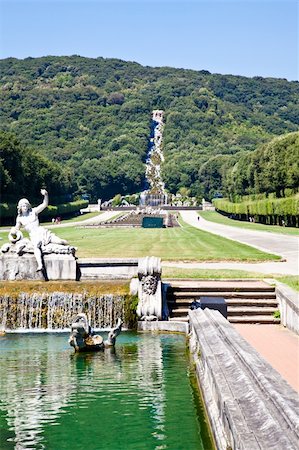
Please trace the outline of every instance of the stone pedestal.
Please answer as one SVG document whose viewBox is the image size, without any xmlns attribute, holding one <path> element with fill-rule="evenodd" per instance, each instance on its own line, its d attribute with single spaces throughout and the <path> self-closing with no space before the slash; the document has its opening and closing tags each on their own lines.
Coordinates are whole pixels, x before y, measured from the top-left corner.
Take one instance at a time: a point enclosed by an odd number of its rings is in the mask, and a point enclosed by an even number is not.
<svg viewBox="0 0 299 450">
<path fill-rule="evenodd" d="M 161 265 L 161 260 L 156 257 L 152 256 L 150 257 L 140 258 L 138 264 L 138 287 L 138 295 L 137 316 L 142 320 L 161 320 L 165 316 L 169 316 L 166 313 L 166 308 L 163 307 L 161 273 L 162 272 Z M 134 289 L 133 284 L 130 288 Z"/>
<path fill-rule="evenodd" d="M 79 279 L 76 258 L 72 255 L 56 254 L 44 255 L 44 259 L 45 271 L 36 271 L 37 267 L 37 263 L 34 255 L 29 254 L 25 254 L 21 256 L 6 254 L 0 255 L 0 280 L 74 280 Z"/>
</svg>

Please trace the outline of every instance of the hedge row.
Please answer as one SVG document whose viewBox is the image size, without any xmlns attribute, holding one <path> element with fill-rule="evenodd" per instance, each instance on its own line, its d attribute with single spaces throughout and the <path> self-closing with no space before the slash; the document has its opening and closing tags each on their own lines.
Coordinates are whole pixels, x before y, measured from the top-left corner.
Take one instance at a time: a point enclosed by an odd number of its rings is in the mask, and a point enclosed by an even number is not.
<svg viewBox="0 0 299 450">
<path fill-rule="evenodd" d="M 46 210 L 43 211 L 42 215 L 45 217 L 52 217 L 63 216 L 73 214 L 87 207 L 89 202 L 86 200 L 79 200 L 77 201 L 71 202 L 58 205 L 55 206 L 49 205 Z"/>
<path fill-rule="evenodd" d="M 226 199 L 214 199 L 213 202 L 216 209 L 224 214 L 233 216 L 235 218 L 242 220 L 247 220 L 252 217 L 258 222 L 270 224 L 283 224 L 283 220 L 286 225 L 293 226 L 298 226 L 299 212 L 299 195 L 278 199 L 274 198 L 271 198 L 253 201 L 254 200 L 244 200 L 238 203 L 233 203 Z"/>
<path fill-rule="evenodd" d="M 69 215 L 73 214 L 80 211 L 88 206 L 88 200 L 79 200 L 54 206 L 50 205 L 43 211 L 42 216 L 45 217 L 53 217 Z M 0 204 L 0 219 L 6 219 L 15 218 L 17 214 L 16 205 L 12 204 L 2 203 L 4 204 Z"/>
</svg>

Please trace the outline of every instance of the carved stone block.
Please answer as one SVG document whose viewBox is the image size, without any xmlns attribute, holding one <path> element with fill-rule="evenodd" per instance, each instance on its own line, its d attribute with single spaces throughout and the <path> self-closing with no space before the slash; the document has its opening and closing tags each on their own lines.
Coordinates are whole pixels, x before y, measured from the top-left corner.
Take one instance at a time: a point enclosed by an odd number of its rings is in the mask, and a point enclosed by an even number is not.
<svg viewBox="0 0 299 450">
<path fill-rule="evenodd" d="M 36 271 L 37 267 L 37 263 L 34 255 L 26 254 L 19 256 L 12 254 L 2 254 L 0 257 L 0 280 L 74 280 L 78 279 L 77 264 L 75 257 L 72 255 L 61 255 L 57 254 L 45 255 L 44 258 L 45 271 Z"/>
</svg>

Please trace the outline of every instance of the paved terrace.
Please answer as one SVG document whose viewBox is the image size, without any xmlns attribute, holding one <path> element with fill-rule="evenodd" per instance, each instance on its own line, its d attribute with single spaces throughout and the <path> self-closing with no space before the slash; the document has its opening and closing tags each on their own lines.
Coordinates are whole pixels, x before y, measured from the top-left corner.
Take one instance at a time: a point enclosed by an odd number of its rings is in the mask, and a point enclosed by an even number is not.
<svg viewBox="0 0 299 450">
<path fill-rule="evenodd" d="M 277 370 L 284 379 L 299 393 L 299 336 L 280 325 L 245 324 L 233 324 L 234 327 L 244 339 L 252 345 L 273 368 Z"/>
</svg>

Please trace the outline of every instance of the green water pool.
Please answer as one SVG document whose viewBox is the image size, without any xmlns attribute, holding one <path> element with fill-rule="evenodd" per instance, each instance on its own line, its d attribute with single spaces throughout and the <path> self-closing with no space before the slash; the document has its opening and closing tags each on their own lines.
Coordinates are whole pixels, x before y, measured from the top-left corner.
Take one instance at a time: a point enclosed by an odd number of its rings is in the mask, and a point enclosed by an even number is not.
<svg viewBox="0 0 299 450">
<path fill-rule="evenodd" d="M 8 334 L 0 338 L 0 450 L 21 449 L 72 450 L 112 450 L 121 449 L 148 450 L 157 449 L 191 450 L 200 449 L 208 450 L 213 448 L 194 381 L 184 336 L 165 334 L 158 335 L 124 332 L 118 337 L 115 352 L 109 350 L 92 354 L 75 354 L 67 342 L 68 336 L 64 334 Z"/>
</svg>

